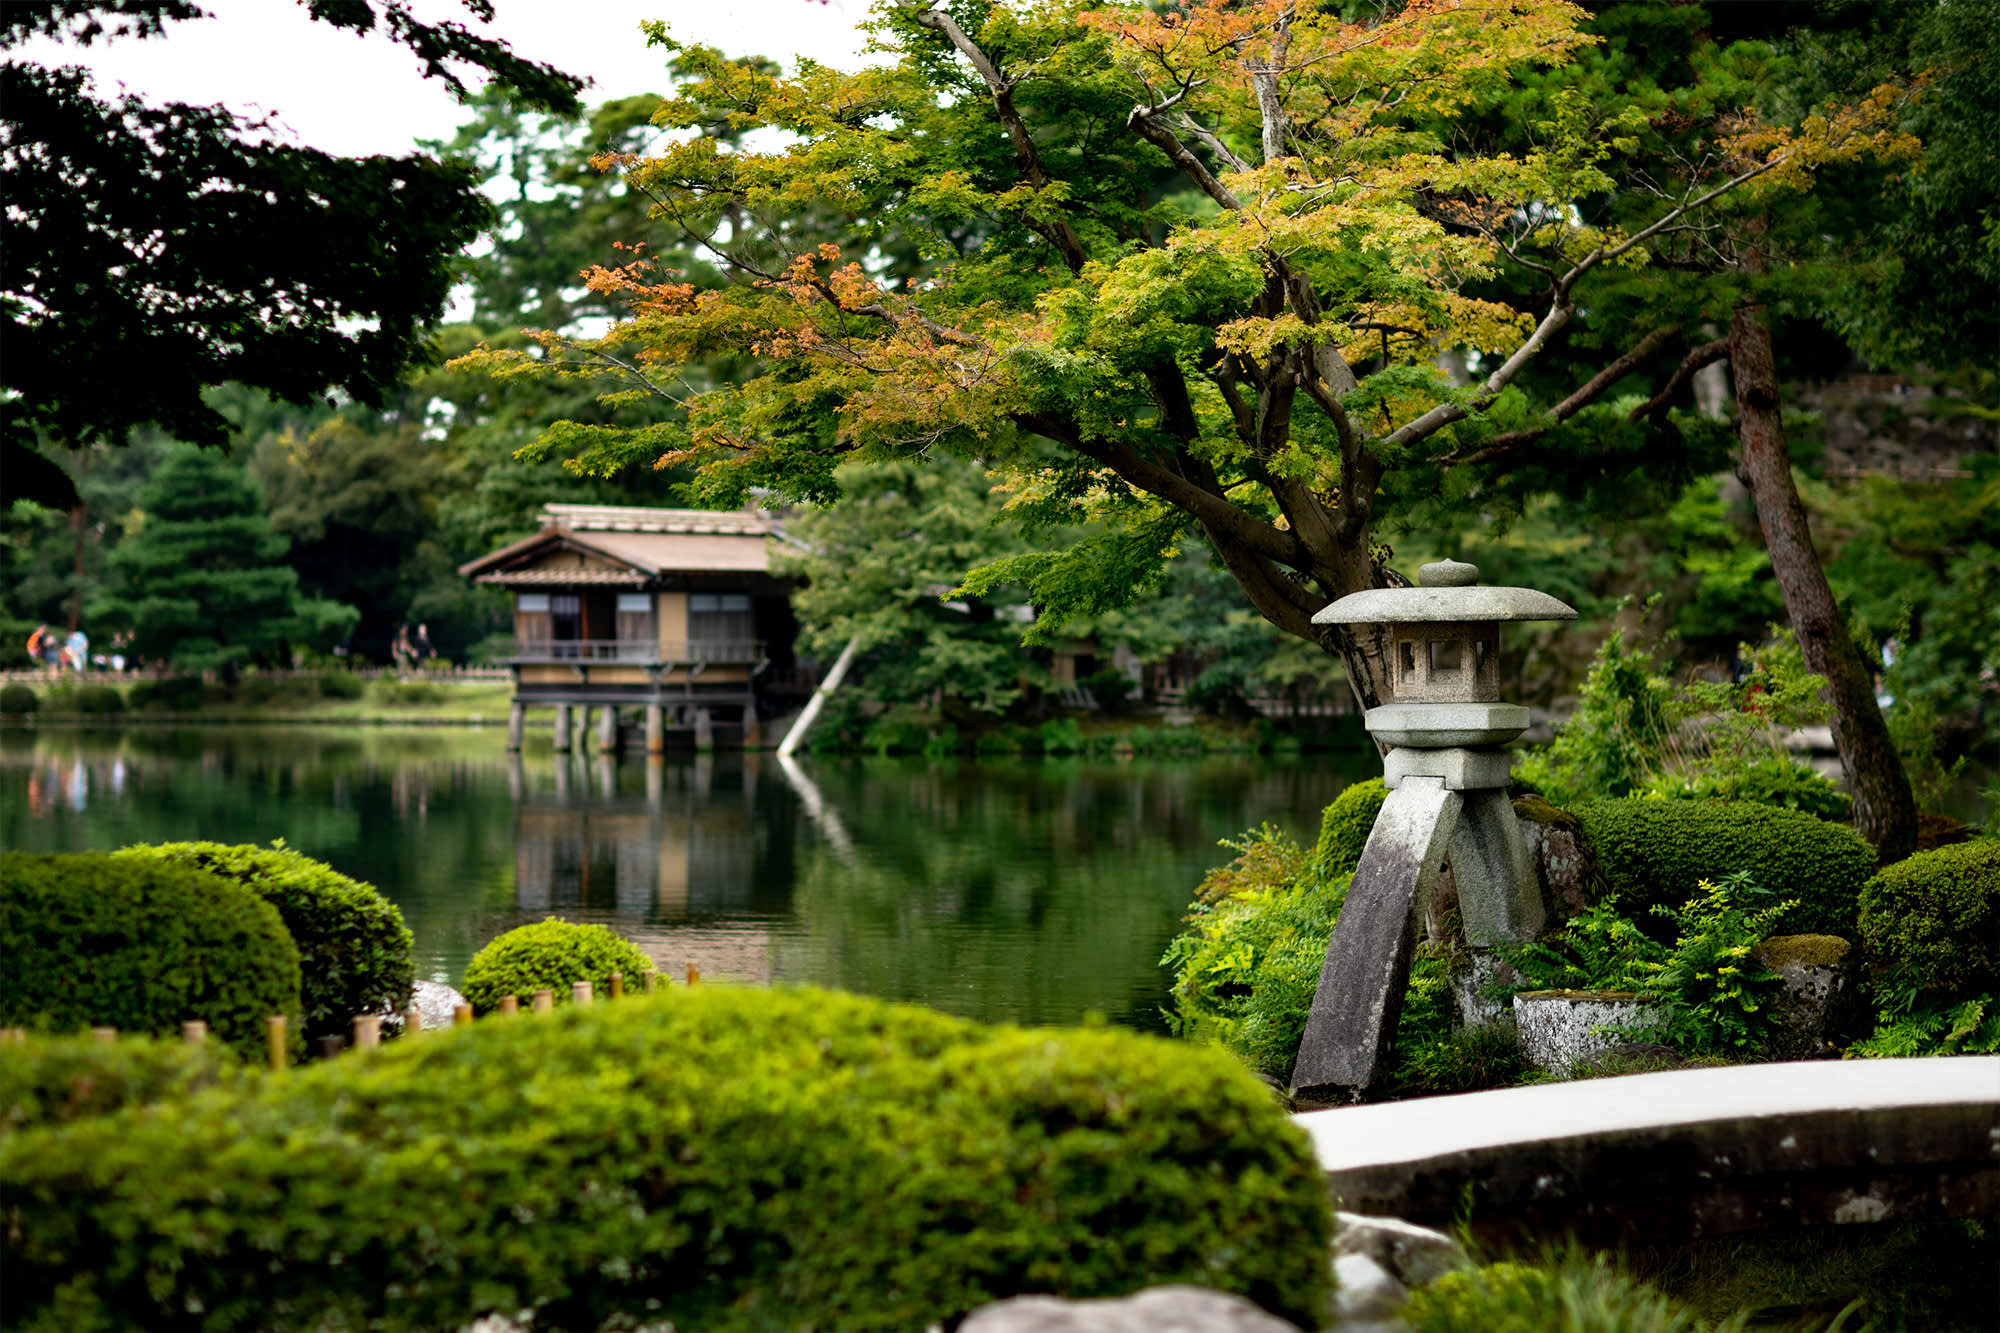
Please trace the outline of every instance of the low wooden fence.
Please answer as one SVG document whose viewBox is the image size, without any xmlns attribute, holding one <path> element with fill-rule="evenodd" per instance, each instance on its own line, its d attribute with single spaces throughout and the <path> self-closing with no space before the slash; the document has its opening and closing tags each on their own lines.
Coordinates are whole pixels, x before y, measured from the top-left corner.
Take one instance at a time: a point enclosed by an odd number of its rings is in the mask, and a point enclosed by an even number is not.
<svg viewBox="0 0 2000 1333">
<path fill-rule="evenodd" d="M 266 1051 L 271 1070 L 278 1071 L 289 1067 L 288 1017 L 279 1013 L 266 1018 Z M 351 1048 L 357 1050 L 377 1049 L 381 1042 L 383 1013 L 355 1015 Z M 545 988 L 534 991 L 529 998 L 532 1014 L 544 1014 L 554 1011 L 554 990 Z M 572 1004 L 588 1007 L 596 1001 L 596 987 L 591 981 L 572 982 Z M 182 1039 L 191 1043 L 205 1042 L 210 1032 L 204 1020 L 190 1020 L 182 1023 Z M 405 1037 L 425 1031 L 421 1012 L 413 1007 L 401 1015 Z M 613 972 L 606 981 L 605 994 L 612 1001 L 627 995 L 623 972 Z M 505 996 L 490 1018 L 517 1017 L 521 1011 L 519 996 Z M 28 1032 L 24 1027 L 0 1028 L 0 1046 L 25 1042 Z M 452 1027 L 470 1026 L 475 1020 L 471 1004 L 455 1005 Z M 349 1040 L 330 1036 L 322 1055 L 330 1057 L 350 1047 Z M 121 1035 L 116 1027 L 100 1026 L 89 1030 L 100 1041 L 113 1042 Z M 653 994 L 661 983 L 658 971 L 645 974 L 644 993 Z M 686 982 L 690 987 L 700 983 L 699 967 L 690 961 L 686 968 Z"/>
</svg>

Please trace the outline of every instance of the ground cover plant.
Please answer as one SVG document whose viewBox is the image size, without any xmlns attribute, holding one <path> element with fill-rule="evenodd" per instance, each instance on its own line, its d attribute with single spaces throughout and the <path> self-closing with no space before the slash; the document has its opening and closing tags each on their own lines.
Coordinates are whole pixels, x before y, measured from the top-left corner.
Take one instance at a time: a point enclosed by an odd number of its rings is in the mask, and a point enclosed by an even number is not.
<svg viewBox="0 0 2000 1333">
<path fill-rule="evenodd" d="M 918 1328 L 1021 1291 L 1101 1297 L 1161 1282 L 1191 1282 L 1244 1294 L 1274 1312 L 1316 1328 L 1326 1315 L 1331 1214 L 1311 1146 L 1264 1089 L 1230 1057 L 1124 1031 L 996 1028 L 840 993 L 700 987 L 464 1028 L 116 1113 L 0 1135 L 0 1166 L 15 1230 L 0 1259 L 13 1324 L 24 1329 L 182 1325 L 193 1310 L 207 1329 L 454 1328 L 483 1311 L 534 1309 L 536 1327 L 595 1328 L 614 1316 L 709 1330 Z"/>
<path fill-rule="evenodd" d="M 300 955 L 276 908 L 246 888 L 190 867 L 91 853 L 47 855 L 0 853 L 0 1023 L 53 1033 L 104 1025 L 135 1033 L 176 1034 L 185 1020 L 203 1020 L 215 1037 L 247 1056 L 263 1054 L 267 1016 L 285 1014 L 295 1050 L 301 1042 Z"/>
<path fill-rule="evenodd" d="M 629 985 L 640 986 L 656 966 L 641 949 L 602 925 L 566 922 L 553 917 L 505 932 L 484 946 L 469 962 L 459 988 L 478 1013 L 492 1012 L 505 996 L 530 997 L 539 989 L 552 989 L 556 1004 L 570 1003 L 572 983 L 586 981 L 604 990 L 612 973 L 622 973 Z"/>
<path fill-rule="evenodd" d="M 269 848 L 201 842 L 132 846 L 117 854 L 122 858 L 187 865 L 246 887 L 276 908 L 298 949 L 301 967 L 301 999 L 308 1036 L 344 1034 L 357 1014 L 401 1012 L 408 1006 L 414 981 L 413 938 L 400 913 L 374 886 L 346 877 L 327 865 L 287 847 L 279 840 Z"/>
</svg>

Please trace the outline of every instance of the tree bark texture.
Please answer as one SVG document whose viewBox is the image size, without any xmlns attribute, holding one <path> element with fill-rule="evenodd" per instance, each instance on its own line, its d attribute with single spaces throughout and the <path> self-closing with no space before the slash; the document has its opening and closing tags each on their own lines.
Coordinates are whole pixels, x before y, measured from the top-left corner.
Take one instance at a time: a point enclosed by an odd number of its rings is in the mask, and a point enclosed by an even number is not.
<svg viewBox="0 0 2000 1333">
<path fill-rule="evenodd" d="M 1855 825 L 1885 864 L 1906 857 L 1916 848 L 1916 812 L 1911 787 L 1874 695 L 1872 674 L 1847 631 L 1811 537 L 1807 517 L 1794 482 L 1783 428 L 1769 317 L 1763 305 L 1744 304 L 1734 310 L 1729 339 L 1730 362 L 1735 383 L 1740 478 L 1750 490 L 1786 609 L 1809 669 L 1827 678 L 1833 708 L 1832 734 L 1853 799 Z"/>
</svg>

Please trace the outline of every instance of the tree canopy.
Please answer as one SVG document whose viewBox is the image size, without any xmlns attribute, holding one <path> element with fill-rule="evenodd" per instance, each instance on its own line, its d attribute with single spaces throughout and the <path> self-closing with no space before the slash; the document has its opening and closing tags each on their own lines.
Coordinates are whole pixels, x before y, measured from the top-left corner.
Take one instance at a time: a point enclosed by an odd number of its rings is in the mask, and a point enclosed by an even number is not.
<svg viewBox="0 0 2000 1333">
<path fill-rule="evenodd" d="M 420 353 L 453 281 L 454 258 L 488 214 L 471 169 L 422 156 L 345 159 L 277 140 L 272 124 L 212 106 L 151 105 L 132 95 L 101 95 L 85 71 L 11 58 L 0 63 L 0 169 L 6 176 L 8 205 L 0 221 L 0 330 L 6 348 L 0 371 L 0 468 L 8 496 L 71 508 L 77 492 L 48 451 L 105 439 L 121 444 L 135 427 L 151 424 L 191 444 L 225 443 L 229 423 L 202 398 L 204 389 L 233 380 L 298 404 L 337 391 L 376 404 Z M 527 104 L 574 111 L 579 80 L 518 56 L 456 23 L 420 20 L 404 0 L 307 0 L 312 18 L 351 31 L 383 30 L 420 60 L 423 74 L 466 94 L 460 70 L 475 69 Z M 0 9 L 0 52 L 40 35 L 87 46 L 104 40 L 158 38 L 173 23 L 209 17 L 190 0 L 17 0 Z M 491 18 L 491 0 L 464 0 L 471 15 Z"/>
<path fill-rule="evenodd" d="M 847 75 L 809 62 L 793 78 L 652 32 L 686 75 L 655 121 L 685 134 L 660 154 L 602 156 L 730 280 L 720 288 L 659 269 L 645 255 L 588 276 L 628 312 L 602 339 L 542 334 L 540 349 L 491 349 L 468 360 L 503 375 L 615 376 L 611 394 L 672 401 L 684 415 L 639 429 L 559 424 L 541 446 L 592 469 L 645 460 L 700 468 L 695 494 L 726 503 L 759 486 L 789 497 L 827 498 L 845 457 L 907 458 L 944 448 L 1015 470 L 1012 514 L 1030 530 L 1089 520 L 1108 534 L 1008 575 L 1034 578 L 1033 599 L 1056 616 L 1113 605 L 1198 531 L 1265 619 L 1343 654 L 1364 703 L 1385 697 L 1379 645 L 1310 623 L 1328 600 L 1386 579 L 1375 535 L 1379 507 L 1438 490 L 1440 473 L 1507 456 L 1505 436 L 1564 422 L 1673 346 L 1680 325 L 1625 327 L 1560 401 L 1535 400 L 1517 380 L 1578 316 L 1594 286 L 1687 239 L 1728 195 L 1805 185 L 1812 166 L 1896 147 L 1893 89 L 1786 125 L 1743 113 L 1719 124 L 1699 159 L 1639 190 L 1621 188 L 1621 162 L 1663 149 L 1645 108 L 1543 90 L 1526 152 L 1500 151 L 1480 124 L 1532 68 L 1559 68 L 1591 44 L 1583 10 L 1562 0 L 1421 0 L 1360 19 L 1287 0 L 1108 9 L 1065 0 L 1006 5 L 956 0 L 939 7 L 880 6 L 872 28 L 895 63 Z M 1477 372 L 1453 383 L 1439 352 L 1458 351 Z M 726 355 L 743 373 L 720 384 L 704 368 Z M 1650 415 L 1663 419 L 1685 377 L 1669 380 Z M 784 132 L 782 147 L 743 134 L 756 126 Z"/>
</svg>

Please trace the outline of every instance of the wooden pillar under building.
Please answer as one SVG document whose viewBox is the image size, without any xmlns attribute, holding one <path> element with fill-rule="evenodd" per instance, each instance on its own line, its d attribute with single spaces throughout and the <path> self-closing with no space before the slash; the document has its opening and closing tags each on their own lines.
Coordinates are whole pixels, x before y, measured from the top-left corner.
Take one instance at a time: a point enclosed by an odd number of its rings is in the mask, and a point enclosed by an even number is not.
<svg viewBox="0 0 2000 1333">
<path fill-rule="evenodd" d="M 711 751 L 715 748 L 712 722 L 709 710 L 704 707 L 695 708 L 693 723 L 695 748 L 699 751 Z"/>
<path fill-rule="evenodd" d="M 559 753 L 568 751 L 571 743 L 571 706 L 567 704 L 556 704 L 555 709 L 554 736 L 553 749 Z"/>
<path fill-rule="evenodd" d="M 646 749 L 648 754 L 661 754 L 665 748 L 664 707 L 656 702 L 645 706 Z"/>
<path fill-rule="evenodd" d="M 511 703 L 506 750 L 516 753 L 522 749 L 525 724 L 526 704 L 517 698 Z"/>
<path fill-rule="evenodd" d="M 600 753 L 608 754 L 614 753 L 618 746 L 618 711 L 616 706 L 611 704 L 599 705 L 598 730 L 598 749 Z"/>
</svg>

